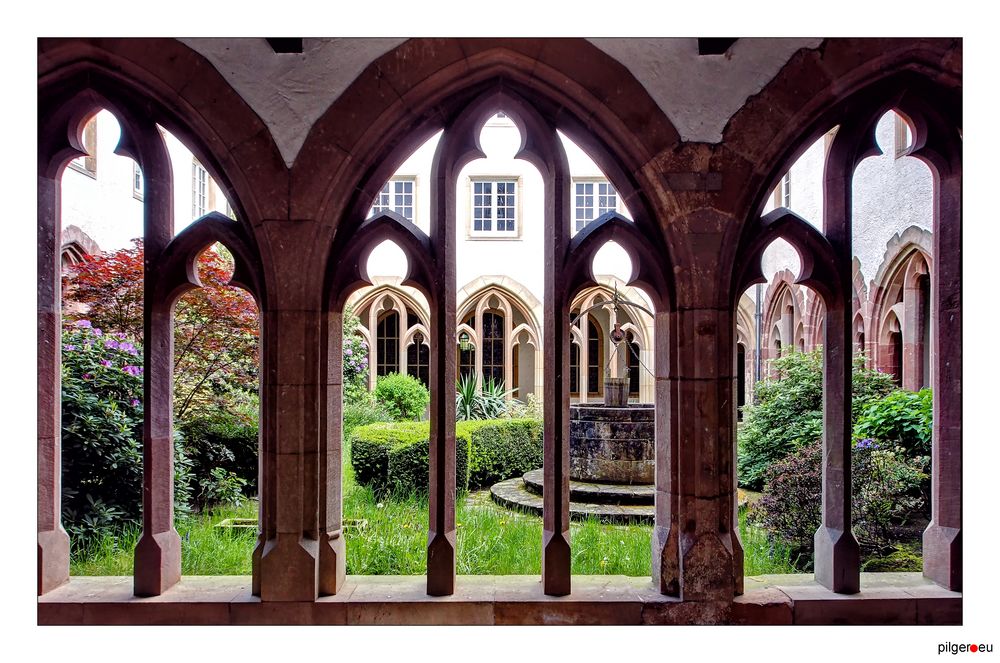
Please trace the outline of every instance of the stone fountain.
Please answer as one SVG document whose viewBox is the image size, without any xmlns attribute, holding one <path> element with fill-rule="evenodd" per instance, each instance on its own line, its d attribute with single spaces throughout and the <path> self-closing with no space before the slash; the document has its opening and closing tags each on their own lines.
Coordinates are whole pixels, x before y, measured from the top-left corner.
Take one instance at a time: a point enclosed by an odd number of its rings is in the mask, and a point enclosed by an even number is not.
<svg viewBox="0 0 1000 663">
<path fill-rule="evenodd" d="M 605 378 L 603 404 L 581 403 L 570 406 L 570 515 L 574 518 L 596 517 L 610 522 L 653 522 L 655 483 L 654 408 L 653 404 L 628 404 L 628 378 Z M 540 514 L 542 510 L 543 470 L 539 468 L 491 486 L 493 500 L 503 505 Z M 652 312 L 641 305 L 621 298 L 616 288 L 613 299 L 591 307 L 577 314 L 570 322 L 571 326 L 590 310 L 605 305 L 630 307 L 652 316 Z M 622 346 L 627 337 L 616 322 L 609 339 L 617 348 Z"/>
</svg>

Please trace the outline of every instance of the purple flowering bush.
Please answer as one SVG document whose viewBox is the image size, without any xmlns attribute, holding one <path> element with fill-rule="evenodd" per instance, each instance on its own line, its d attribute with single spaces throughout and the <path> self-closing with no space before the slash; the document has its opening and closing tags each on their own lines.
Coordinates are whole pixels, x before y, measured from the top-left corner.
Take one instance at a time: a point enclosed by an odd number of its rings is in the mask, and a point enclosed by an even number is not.
<svg viewBox="0 0 1000 663">
<path fill-rule="evenodd" d="M 857 441 L 852 449 L 852 516 L 853 530 L 861 546 L 863 559 L 877 557 L 891 550 L 902 538 L 905 527 L 922 509 L 921 498 L 914 496 L 914 487 L 926 478 L 916 463 L 889 447 L 868 437 Z M 813 549 L 813 538 L 821 520 L 822 445 L 818 439 L 770 466 L 765 473 L 764 495 L 750 508 L 749 519 L 792 546 L 803 556 L 809 556 Z"/>
<path fill-rule="evenodd" d="M 350 404 L 369 400 L 367 387 L 368 383 L 369 368 L 368 359 L 369 355 L 367 344 L 359 334 L 360 320 L 349 307 L 345 311 L 343 319 L 343 354 L 344 404 Z"/>
<path fill-rule="evenodd" d="M 62 336 L 62 451 L 63 521 L 77 552 L 94 539 L 114 532 L 125 523 L 140 521 L 142 494 L 142 460 L 143 390 L 141 349 L 124 339 L 124 335 L 106 334 L 85 319 L 65 327 Z M 175 505 L 181 515 L 185 511 L 190 490 L 187 477 L 187 462 L 179 443 L 175 445 Z"/>
</svg>

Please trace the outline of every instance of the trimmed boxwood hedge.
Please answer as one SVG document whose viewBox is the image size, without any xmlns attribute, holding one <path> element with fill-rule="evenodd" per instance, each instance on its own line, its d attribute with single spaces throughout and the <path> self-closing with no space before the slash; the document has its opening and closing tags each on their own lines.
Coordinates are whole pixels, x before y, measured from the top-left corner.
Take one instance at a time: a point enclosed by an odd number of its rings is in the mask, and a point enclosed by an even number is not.
<svg viewBox="0 0 1000 663">
<path fill-rule="evenodd" d="M 540 421 L 527 419 L 456 422 L 456 486 L 458 490 L 484 487 L 501 480 L 517 476 L 542 465 L 542 427 Z M 426 492 L 429 472 L 428 452 L 429 422 L 409 422 L 377 423 L 359 427 L 350 435 L 351 458 L 356 480 L 379 491 Z"/>
<path fill-rule="evenodd" d="M 542 466 L 542 422 L 535 419 L 506 419 L 459 422 L 457 428 L 468 430 L 470 439 L 469 456 L 469 487 L 481 488 L 490 486 L 497 482 L 522 475 L 526 472 Z"/>
</svg>

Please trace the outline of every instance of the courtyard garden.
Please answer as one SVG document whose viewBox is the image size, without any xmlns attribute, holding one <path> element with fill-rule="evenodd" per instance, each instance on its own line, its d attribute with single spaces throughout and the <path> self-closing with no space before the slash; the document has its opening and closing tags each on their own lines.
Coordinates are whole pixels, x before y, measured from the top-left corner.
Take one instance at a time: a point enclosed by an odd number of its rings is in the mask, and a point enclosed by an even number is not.
<svg viewBox="0 0 1000 663">
<path fill-rule="evenodd" d="M 142 482 L 142 247 L 94 257 L 73 269 L 64 282 L 66 307 L 63 337 L 63 520 L 72 542 L 73 575 L 129 575 L 140 530 Z M 258 327 L 256 307 L 248 293 L 227 285 L 232 261 L 223 249 L 204 252 L 198 270 L 205 286 L 182 297 L 175 310 L 175 515 L 182 542 L 182 573 L 192 575 L 250 574 L 256 529 L 220 527 L 226 521 L 257 518 Z M 343 504 L 348 574 L 425 574 L 428 515 L 428 391 L 417 378 L 389 373 L 368 391 L 368 347 L 357 332 L 358 320 L 348 311 L 344 317 Z M 773 376 L 756 386 L 757 403 L 746 406 L 739 432 L 740 529 L 747 575 L 811 571 L 812 535 L 820 521 L 822 353 L 793 353 L 772 361 Z M 541 574 L 542 521 L 539 516 L 502 507 L 491 500 L 489 486 L 542 466 L 541 404 L 510 398 L 503 385 L 488 381 L 480 388 L 473 377 L 456 383 L 457 570 L 459 574 Z M 857 365 L 854 374 L 854 523 L 866 570 L 918 570 L 920 533 L 928 520 L 931 393 L 898 390 L 889 376 Z M 572 573 L 647 576 L 651 573 L 651 526 L 588 519 L 571 523 Z"/>
</svg>

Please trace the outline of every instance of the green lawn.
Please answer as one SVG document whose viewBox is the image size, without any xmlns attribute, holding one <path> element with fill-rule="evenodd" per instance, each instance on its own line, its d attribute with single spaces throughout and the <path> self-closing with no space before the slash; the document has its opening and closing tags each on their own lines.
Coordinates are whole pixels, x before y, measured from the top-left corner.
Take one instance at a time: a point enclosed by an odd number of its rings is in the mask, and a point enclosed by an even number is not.
<svg viewBox="0 0 1000 663">
<path fill-rule="evenodd" d="M 369 488 L 356 484 L 349 461 L 344 466 L 343 504 L 348 573 L 371 575 L 416 575 L 425 574 L 428 514 L 427 497 L 407 496 L 377 497 Z M 487 490 L 460 496 L 456 510 L 458 558 L 457 573 L 499 575 L 540 574 L 542 525 L 540 517 L 510 511 L 491 502 Z M 642 576 L 651 575 L 651 525 L 610 525 L 590 520 L 571 523 L 572 573 L 584 575 L 611 574 Z M 221 508 L 178 523 L 177 528 L 182 540 L 182 573 L 188 575 L 245 575 L 251 573 L 250 557 L 256 541 L 252 533 L 232 535 L 218 533 L 212 525 L 231 517 L 256 517 L 256 503 L 249 502 L 239 509 Z M 84 554 L 74 555 L 71 566 L 72 575 L 130 575 L 138 529 L 132 528 L 118 537 L 108 537 Z M 745 575 L 797 572 L 790 562 L 788 549 L 773 545 L 764 532 L 745 524 L 741 517 L 740 530 L 745 552 Z"/>
</svg>

